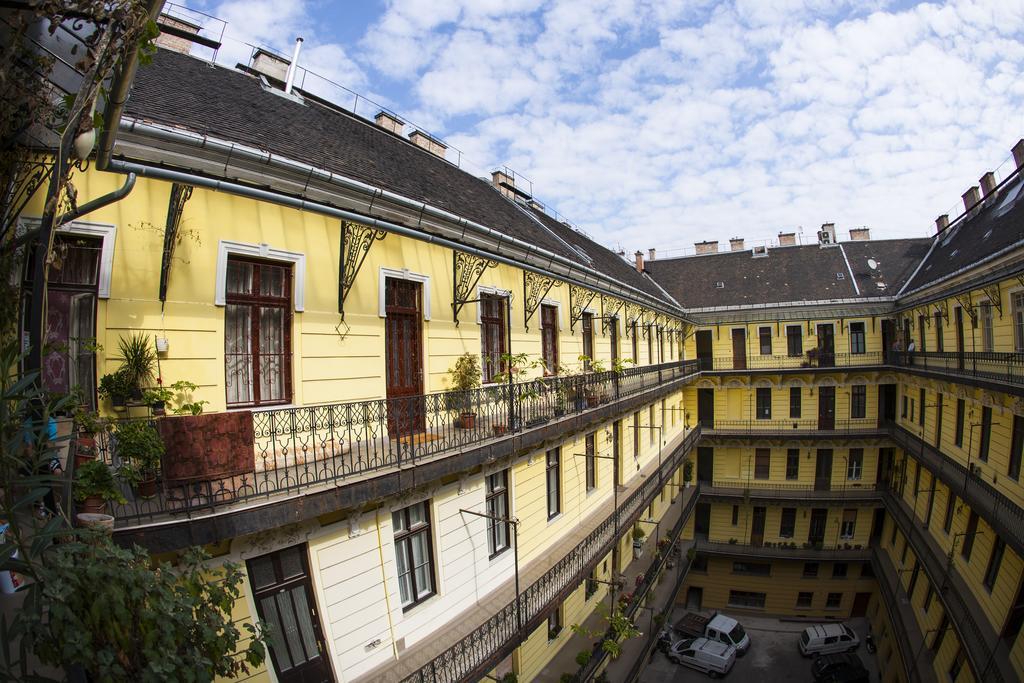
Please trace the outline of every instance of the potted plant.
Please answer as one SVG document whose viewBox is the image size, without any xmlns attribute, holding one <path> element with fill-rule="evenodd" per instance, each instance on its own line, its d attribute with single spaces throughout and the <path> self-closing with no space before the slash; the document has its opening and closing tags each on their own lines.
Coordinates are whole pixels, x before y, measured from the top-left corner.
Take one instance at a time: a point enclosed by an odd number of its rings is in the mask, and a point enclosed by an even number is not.
<svg viewBox="0 0 1024 683">
<path fill-rule="evenodd" d="M 156 476 L 164 450 L 164 444 L 154 426 L 147 420 L 128 420 L 118 424 L 116 432 L 116 452 L 121 461 L 119 473 L 122 478 L 134 486 L 138 495 L 143 498 L 153 497 L 156 493 Z"/>
<path fill-rule="evenodd" d="M 93 460 L 82 465 L 76 473 L 74 489 L 75 499 L 80 503 L 78 511 L 86 513 L 104 513 L 108 502 L 112 501 L 122 504 L 126 502 L 109 467 L 104 463 L 98 460 Z"/>
<path fill-rule="evenodd" d="M 633 541 L 633 551 L 634 559 L 638 559 L 642 556 L 643 550 L 643 544 L 646 534 L 643 529 L 638 526 L 633 529 L 632 535 Z"/>
<path fill-rule="evenodd" d="M 107 429 L 107 422 L 95 412 L 79 406 L 73 414 L 73 421 L 76 431 L 74 454 L 76 468 L 96 457 L 96 435 Z"/>
<path fill-rule="evenodd" d="M 693 465 L 692 461 L 688 459 L 684 462 L 683 471 L 684 484 L 686 488 L 690 488 L 693 476 Z"/>
<path fill-rule="evenodd" d="M 119 411 L 124 410 L 127 401 L 130 397 L 132 392 L 132 386 L 131 381 L 128 375 L 122 368 L 116 371 L 102 376 L 99 383 L 98 392 L 101 398 L 109 400 L 113 408 Z"/>
<path fill-rule="evenodd" d="M 586 667 L 590 661 L 592 657 L 592 652 L 588 650 L 582 650 L 578 652 L 575 658 L 576 663 L 581 667 Z"/>
<path fill-rule="evenodd" d="M 150 383 L 154 378 L 154 371 L 157 359 L 151 336 L 141 333 L 133 333 L 127 338 L 121 337 L 119 341 L 119 348 L 121 355 L 121 370 L 125 375 L 131 387 L 131 397 L 136 400 L 142 400 L 142 388 Z"/>
<path fill-rule="evenodd" d="M 174 394 L 170 388 L 161 386 L 161 381 L 158 377 L 158 386 L 154 388 L 150 388 L 145 390 L 142 398 L 144 403 L 150 406 L 154 416 L 162 416 L 166 414 L 166 404 L 172 400 Z"/>
<path fill-rule="evenodd" d="M 450 409 L 458 411 L 459 415 L 457 426 L 464 429 L 472 429 L 475 425 L 476 414 L 472 410 L 472 396 L 471 391 L 479 387 L 481 382 L 481 368 L 477 356 L 468 352 L 461 355 L 448 371 L 451 381 L 452 391 L 448 395 Z"/>
</svg>

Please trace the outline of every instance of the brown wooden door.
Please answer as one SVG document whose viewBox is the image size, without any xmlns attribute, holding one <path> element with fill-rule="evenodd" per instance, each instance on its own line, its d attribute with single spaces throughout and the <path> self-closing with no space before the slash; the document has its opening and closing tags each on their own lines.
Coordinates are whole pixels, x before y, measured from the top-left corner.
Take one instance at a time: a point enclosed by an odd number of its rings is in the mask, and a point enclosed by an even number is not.
<svg viewBox="0 0 1024 683">
<path fill-rule="evenodd" d="M 827 509 L 817 509 L 812 509 L 811 519 L 809 527 L 808 542 L 814 544 L 819 544 L 824 542 L 828 513 Z"/>
<path fill-rule="evenodd" d="M 963 315 L 963 308 L 957 307 L 955 310 L 956 343 L 958 369 L 963 370 L 964 365 L 965 337 Z"/>
<path fill-rule="evenodd" d="M 753 507 L 753 517 L 750 541 L 751 545 L 759 548 L 763 543 L 765 527 L 766 511 L 766 507 Z"/>
<path fill-rule="evenodd" d="M 542 304 L 541 309 L 541 327 L 542 357 L 545 364 L 545 375 L 557 375 L 559 362 L 558 353 L 558 307 Z M 584 343 L 585 349 L 590 320 L 589 314 L 584 314 Z"/>
<path fill-rule="evenodd" d="M 834 430 L 835 426 L 835 387 L 831 386 L 823 386 L 819 388 L 819 405 L 818 430 Z"/>
<path fill-rule="evenodd" d="M 270 627 L 268 642 L 271 662 L 280 683 L 323 683 L 333 681 L 333 676 L 329 665 L 314 593 L 310 579 L 306 546 L 302 544 L 249 560 L 247 566 L 254 600 L 260 619 Z"/>
<path fill-rule="evenodd" d="M 870 601 L 871 593 L 867 592 L 857 592 L 851 608 L 850 617 L 862 617 L 866 616 L 867 609 L 869 601 Z"/>
<path fill-rule="evenodd" d="M 832 367 L 835 363 L 834 330 L 833 324 L 817 324 L 818 352 L 818 367 Z"/>
<path fill-rule="evenodd" d="M 833 454 L 832 449 L 817 449 L 816 457 L 815 478 L 814 490 L 830 490 L 832 474 Z"/>
<path fill-rule="evenodd" d="M 713 484 L 714 454 L 714 447 L 701 446 L 697 448 L 698 453 L 697 462 L 697 481 L 709 485 Z"/>
<path fill-rule="evenodd" d="M 713 359 L 712 332 L 709 330 L 697 331 L 695 335 L 697 360 L 699 361 L 699 366 L 701 370 L 709 370 L 713 369 Z"/>
<path fill-rule="evenodd" d="M 697 418 L 702 427 L 706 429 L 714 429 L 714 389 L 708 388 L 697 388 L 698 398 L 698 413 Z"/>
<path fill-rule="evenodd" d="M 745 329 L 732 329 L 732 336 L 733 358 L 733 369 L 747 369 L 746 348 L 746 336 Z"/>
<path fill-rule="evenodd" d="M 424 431 L 423 379 L 422 370 L 421 291 L 419 282 L 387 278 L 385 282 L 385 326 L 387 413 L 388 431 L 394 439 Z"/>
</svg>

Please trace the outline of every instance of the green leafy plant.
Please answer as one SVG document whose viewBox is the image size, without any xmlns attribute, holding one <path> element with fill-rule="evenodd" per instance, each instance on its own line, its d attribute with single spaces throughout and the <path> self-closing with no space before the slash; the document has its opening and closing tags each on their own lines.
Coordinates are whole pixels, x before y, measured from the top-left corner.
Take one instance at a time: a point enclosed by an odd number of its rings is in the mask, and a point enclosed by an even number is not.
<svg viewBox="0 0 1024 683">
<path fill-rule="evenodd" d="M 580 650 L 575 657 L 576 663 L 581 667 L 586 667 L 590 661 L 592 657 L 592 652 L 589 650 Z"/>
<path fill-rule="evenodd" d="M 99 460 L 93 460 L 80 466 L 76 473 L 74 491 L 75 499 L 81 502 L 94 497 L 99 498 L 106 502 L 116 502 L 122 504 L 126 502 L 108 465 Z"/>
<path fill-rule="evenodd" d="M 148 420 L 126 420 L 118 424 L 115 434 L 116 438 L 116 452 L 122 462 L 118 474 L 132 485 L 155 477 L 164 451 L 164 444 L 154 426 Z"/>
<path fill-rule="evenodd" d="M 151 335 L 140 333 L 132 333 L 128 338 L 123 337 L 119 338 L 119 349 L 121 356 L 121 369 L 125 374 L 133 389 L 141 392 L 142 388 L 153 381 L 157 358 Z"/>
<path fill-rule="evenodd" d="M 73 415 L 73 421 L 76 428 L 79 433 L 88 434 L 99 434 L 109 429 L 109 422 L 105 419 L 101 417 L 94 411 L 85 409 L 83 406 L 79 405 L 76 409 Z"/>
<path fill-rule="evenodd" d="M 612 362 L 612 369 L 615 373 L 619 374 L 629 367 L 635 365 L 635 360 L 628 358 L 615 358 Z"/>
<path fill-rule="evenodd" d="M 646 533 L 641 527 L 637 526 L 633 528 L 632 537 L 634 541 L 642 541 L 646 537 Z"/>
<path fill-rule="evenodd" d="M 116 371 L 102 376 L 99 383 L 98 392 L 101 398 L 106 398 L 115 406 L 123 406 L 130 397 L 132 393 L 133 387 L 131 380 L 127 373 L 120 369 Z"/>
<path fill-rule="evenodd" d="M 692 482 L 693 476 L 693 462 L 689 459 L 684 462 L 683 471 L 683 478 L 686 483 Z"/>
<path fill-rule="evenodd" d="M 241 629 L 231 619 L 232 606 L 240 599 L 241 570 L 231 563 L 212 570 L 203 564 L 207 556 L 196 548 L 185 553 L 178 567 L 151 567 L 151 557 L 140 547 L 122 549 L 107 538 L 97 537 L 82 543 L 59 544 L 49 551 L 39 574 L 43 585 L 38 597 L 46 609 L 25 614 L 26 638 L 43 663 L 64 668 L 80 667 L 90 681 L 141 681 L 180 680 L 209 681 L 216 677 L 235 677 L 263 664 L 266 652 L 260 627 L 246 624 Z M 243 630 L 252 638 L 238 651 Z"/>
<path fill-rule="evenodd" d="M 480 387 L 482 374 L 478 356 L 468 352 L 463 354 L 459 357 L 448 371 L 451 382 L 451 389 L 454 391 L 467 391 Z"/>
</svg>

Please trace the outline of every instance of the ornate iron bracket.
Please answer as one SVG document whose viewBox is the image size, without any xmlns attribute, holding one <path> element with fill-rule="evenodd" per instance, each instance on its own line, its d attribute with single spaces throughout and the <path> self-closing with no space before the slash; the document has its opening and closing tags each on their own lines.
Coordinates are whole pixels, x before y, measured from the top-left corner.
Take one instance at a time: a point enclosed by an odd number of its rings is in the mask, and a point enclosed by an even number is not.
<svg viewBox="0 0 1024 683">
<path fill-rule="evenodd" d="M 624 306 L 625 310 L 626 323 L 626 337 L 630 337 L 630 330 L 633 326 L 632 322 L 636 324 L 636 329 L 638 329 L 642 323 L 643 308 L 639 306 L 626 301 Z"/>
<path fill-rule="evenodd" d="M 942 300 L 941 302 L 934 302 L 932 305 L 934 306 L 935 312 L 940 313 L 943 320 L 947 323 L 949 322 L 948 304 L 946 300 Z"/>
<path fill-rule="evenodd" d="M 995 306 L 999 313 L 1000 318 L 1002 320 L 1003 312 L 1000 289 L 998 283 L 996 283 L 982 287 L 984 293 L 992 305 Z"/>
<path fill-rule="evenodd" d="M 570 312 L 570 331 L 573 332 L 575 323 L 580 320 L 584 311 L 590 304 L 597 293 L 584 287 L 576 285 L 570 283 L 569 288 Z"/>
<path fill-rule="evenodd" d="M 524 291 L 524 328 L 528 331 L 529 322 L 544 299 L 553 287 L 561 287 L 561 282 L 552 277 L 544 276 L 524 270 L 523 275 L 524 281 L 523 285 Z"/>
<path fill-rule="evenodd" d="M 14 163 L 11 176 L 0 179 L 0 191 L 4 192 L 0 200 L 0 206 L 5 210 L 0 217 L 0 236 L 8 236 L 25 207 L 41 186 L 48 181 L 55 165 L 41 161 L 23 161 Z"/>
<path fill-rule="evenodd" d="M 972 322 L 972 324 L 976 322 L 977 315 L 971 303 L 969 293 L 964 294 L 963 293 L 954 295 L 954 297 L 959 304 L 962 310 L 966 311 Z"/>
<path fill-rule="evenodd" d="M 386 231 L 343 220 L 341 227 L 340 256 L 340 273 L 338 299 L 338 311 L 343 321 L 345 317 L 344 305 L 359 271 L 373 243 L 384 239 L 388 235 Z"/>
<path fill-rule="evenodd" d="M 602 333 L 607 334 L 617 322 L 620 311 L 624 305 L 623 301 L 612 297 L 601 294 L 600 299 L 602 314 Z"/>
<path fill-rule="evenodd" d="M 931 327 L 931 316 L 926 307 L 924 310 L 923 318 L 925 322 L 926 327 L 929 328 Z M 916 308 L 914 312 L 919 318 L 923 316 L 922 315 Z"/>
<path fill-rule="evenodd" d="M 178 241 L 178 233 L 181 219 L 185 205 L 192 196 L 193 187 L 189 185 L 174 183 L 171 188 L 165 228 L 159 285 L 159 299 L 162 303 L 166 301 L 167 291 L 169 280 L 169 275 L 175 247 Z"/>
<path fill-rule="evenodd" d="M 460 251 L 453 251 L 453 271 L 454 293 L 452 306 L 453 310 L 453 318 L 455 325 L 459 325 L 458 315 L 465 304 L 474 299 L 472 292 L 486 269 L 497 267 L 498 263 L 489 259 Z"/>
</svg>

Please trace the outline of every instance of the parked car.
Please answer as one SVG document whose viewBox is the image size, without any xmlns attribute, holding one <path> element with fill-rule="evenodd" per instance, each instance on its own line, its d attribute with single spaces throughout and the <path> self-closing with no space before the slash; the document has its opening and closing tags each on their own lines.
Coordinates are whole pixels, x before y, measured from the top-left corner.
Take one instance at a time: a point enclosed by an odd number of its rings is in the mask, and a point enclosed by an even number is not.
<svg viewBox="0 0 1024 683">
<path fill-rule="evenodd" d="M 823 655 L 817 658 L 812 665 L 812 676 L 816 682 L 824 681 L 837 672 L 867 672 L 864 666 L 857 654 L 849 653 Z"/>
<path fill-rule="evenodd" d="M 855 651 L 860 644 L 859 638 L 854 631 L 844 624 L 836 623 L 828 623 L 811 626 L 805 629 L 800 636 L 798 646 L 803 656 L 814 657 L 821 655 Z"/>
<path fill-rule="evenodd" d="M 729 645 L 734 646 L 740 656 L 744 655 L 750 647 L 750 639 L 745 630 L 737 620 L 717 612 L 708 617 L 691 611 L 685 615 L 674 627 L 677 632 L 684 636 L 695 638 L 703 637 Z"/>
<path fill-rule="evenodd" d="M 717 678 L 726 674 L 730 671 L 735 662 L 737 652 L 736 647 L 706 638 L 688 638 L 674 644 L 667 654 L 668 658 L 675 663 L 690 667 L 706 673 L 712 678 Z"/>
</svg>

